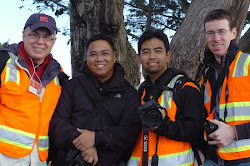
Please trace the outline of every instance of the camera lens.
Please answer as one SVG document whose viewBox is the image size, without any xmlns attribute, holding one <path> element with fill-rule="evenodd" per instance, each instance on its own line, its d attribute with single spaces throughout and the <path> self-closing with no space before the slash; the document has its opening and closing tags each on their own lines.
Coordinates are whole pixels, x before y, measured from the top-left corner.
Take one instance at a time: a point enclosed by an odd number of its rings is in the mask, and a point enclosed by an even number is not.
<svg viewBox="0 0 250 166">
<path fill-rule="evenodd" d="M 153 109 L 149 110 L 146 114 L 143 115 L 145 115 L 144 120 L 145 125 L 149 126 L 150 127 L 154 127 L 158 126 L 161 122 L 162 121 L 162 117 L 161 112 L 157 109 Z"/>
</svg>

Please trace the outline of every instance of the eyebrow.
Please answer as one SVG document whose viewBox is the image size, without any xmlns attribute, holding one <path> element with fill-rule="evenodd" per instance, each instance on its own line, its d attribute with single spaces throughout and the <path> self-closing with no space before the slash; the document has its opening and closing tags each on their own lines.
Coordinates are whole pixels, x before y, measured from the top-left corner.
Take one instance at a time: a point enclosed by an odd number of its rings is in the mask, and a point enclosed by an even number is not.
<svg viewBox="0 0 250 166">
<path fill-rule="evenodd" d="M 46 36 L 55 35 L 51 33 L 47 33 L 43 35 Z M 39 34 L 35 29 L 34 31 L 28 32 L 30 33 L 34 33 Z"/>
<path fill-rule="evenodd" d="M 158 47 L 154 48 L 154 50 L 159 49 L 164 49 L 161 47 Z"/>
<path fill-rule="evenodd" d="M 89 53 L 97 53 L 99 51 L 96 51 L 92 50 L 94 51 L 89 51 Z M 111 52 L 113 51 L 107 50 L 102 50 L 99 52 L 103 52 L 107 51 Z"/>
<path fill-rule="evenodd" d="M 151 49 L 148 48 L 143 48 L 142 51 L 149 50 Z"/>
</svg>

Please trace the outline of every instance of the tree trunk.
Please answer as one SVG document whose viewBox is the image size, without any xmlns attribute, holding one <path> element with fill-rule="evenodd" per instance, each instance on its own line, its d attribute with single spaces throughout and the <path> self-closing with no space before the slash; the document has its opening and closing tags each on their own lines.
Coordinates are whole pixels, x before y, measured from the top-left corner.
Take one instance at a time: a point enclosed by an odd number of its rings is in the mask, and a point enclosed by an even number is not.
<svg viewBox="0 0 250 166">
<path fill-rule="evenodd" d="M 131 46 L 128 41 L 125 28 L 123 16 L 123 10 L 124 4 L 123 0 L 70 0 L 71 36 L 71 55 L 73 76 L 74 75 L 79 72 L 83 62 L 86 60 L 84 47 L 87 40 L 93 35 L 100 33 L 106 34 L 112 38 L 114 42 L 117 56 L 117 61 L 121 63 L 125 70 L 126 75 L 125 77 L 131 84 L 135 86 L 139 83 L 139 66 L 136 58 L 134 49 Z"/>
<path fill-rule="evenodd" d="M 234 21 L 236 19 L 236 26 L 238 30 L 237 40 L 238 42 L 240 32 L 241 32 L 250 2 L 250 0 L 202 0 L 204 1 L 198 0 L 193 0 L 187 12 L 185 19 L 181 25 L 176 32 L 171 42 L 171 53 L 172 51 L 171 60 L 169 66 L 185 71 L 188 75 L 188 76 L 194 80 L 197 74 L 200 65 L 201 65 L 204 58 L 204 54 L 206 45 L 204 37 L 204 28 L 203 21 L 206 15 L 211 11 L 215 9 L 222 8 L 228 10 L 232 13 Z"/>
<path fill-rule="evenodd" d="M 239 47 L 243 52 L 248 53 L 250 54 L 250 27 L 240 39 L 239 42 Z"/>
</svg>

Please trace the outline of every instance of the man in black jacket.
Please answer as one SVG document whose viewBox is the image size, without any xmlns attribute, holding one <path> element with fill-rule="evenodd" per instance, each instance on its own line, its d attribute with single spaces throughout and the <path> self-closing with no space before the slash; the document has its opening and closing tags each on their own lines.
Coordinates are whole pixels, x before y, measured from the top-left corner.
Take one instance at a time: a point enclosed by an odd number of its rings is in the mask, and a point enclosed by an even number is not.
<svg viewBox="0 0 250 166">
<path fill-rule="evenodd" d="M 77 148 L 81 153 L 81 157 L 85 162 L 100 166 L 118 166 L 122 162 L 126 162 L 131 152 L 136 141 L 139 128 L 139 121 L 136 109 L 139 104 L 139 98 L 136 91 L 124 78 L 124 72 L 122 66 L 117 62 L 113 42 L 109 37 L 99 34 L 90 38 L 86 45 L 87 62 L 83 66 L 81 74 L 73 78 L 63 86 L 61 96 L 50 125 L 50 138 L 56 149 L 52 156 L 52 165 L 56 165 L 60 166 L 67 165 L 65 158 L 70 149 Z M 88 124 L 84 124 L 94 112 L 98 112 Z M 82 87 L 85 81 L 89 81 L 89 86 Z M 97 104 L 99 104 L 105 109 L 98 109 Z M 90 97 L 92 93 L 96 94 L 95 98 Z M 98 101 L 98 96 L 101 97 L 101 101 Z M 83 82 L 79 81 L 84 77 Z M 93 86 L 94 88 L 90 91 Z"/>
</svg>

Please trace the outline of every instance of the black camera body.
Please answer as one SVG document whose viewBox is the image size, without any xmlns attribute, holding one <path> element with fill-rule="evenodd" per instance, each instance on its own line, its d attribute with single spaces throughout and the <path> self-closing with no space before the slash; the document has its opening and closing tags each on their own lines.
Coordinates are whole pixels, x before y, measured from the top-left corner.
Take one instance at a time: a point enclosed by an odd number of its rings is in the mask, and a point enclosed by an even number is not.
<svg viewBox="0 0 250 166">
<path fill-rule="evenodd" d="M 215 124 L 209 121 L 208 120 L 206 126 L 205 124 L 205 129 L 207 137 L 208 142 L 209 141 L 213 141 L 213 139 L 209 138 L 208 135 L 212 133 L 218 129 L 218 125 Z"/>
<path fill-rule="evenodd" d="M 155 127 L 160 125 L 163 119 L 162 115 L 159 109 L 161 109 L 160 108 L 165 110 L 165 109 L 161 107 L 159 103 L 154 99 L 153 99 L 151 100 L 150 100 L 144 104 L 139 106 L 137 110 L 138 110 L 139 116 L 142 121 L 143 122 L 145 126 L 150 127 Z"/>
<path fill-rule="evenodd" d="M 66 162 L 67 162 L 67 166 L 88 166 L 88 162 L 87 164 L 83 159 L 81 155 L 81 151 L 80 151 L 77 149 L 73 149 L 72 151 L 71 149 L 67 155 Z"/>
</svg>

